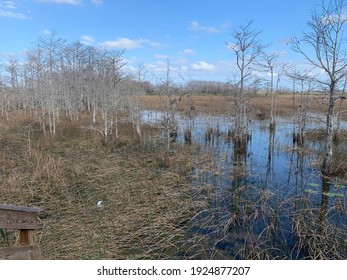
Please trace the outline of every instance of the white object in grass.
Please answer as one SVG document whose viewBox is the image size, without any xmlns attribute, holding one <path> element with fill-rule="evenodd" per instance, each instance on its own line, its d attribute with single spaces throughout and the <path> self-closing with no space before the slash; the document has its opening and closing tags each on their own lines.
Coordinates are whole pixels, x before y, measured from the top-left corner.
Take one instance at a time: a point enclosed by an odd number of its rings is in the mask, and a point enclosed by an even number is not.
<svg viewBox="0 0 347 280">
<path fill-rule="evenodd" d="M 104 201 L 101 200 L 97 201 L 96 207 L 103 207 L 103 202 Z"/>
</svg>

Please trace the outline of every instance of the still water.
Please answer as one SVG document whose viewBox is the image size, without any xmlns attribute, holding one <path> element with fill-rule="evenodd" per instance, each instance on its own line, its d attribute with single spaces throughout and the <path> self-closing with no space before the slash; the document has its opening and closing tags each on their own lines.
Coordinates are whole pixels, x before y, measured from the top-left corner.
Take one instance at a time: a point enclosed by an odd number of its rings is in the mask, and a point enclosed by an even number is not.
<svg viewBox="0 0 347 280">
<path fill-rule="evenodd" d="M 303 148 L 293 142 L 293 133 L 297 128 L 289 118 L 277 118 L 275 131 L 270 133 L 268 120 L 256 120 L 249 123 L 249 140 L 246 151 L 238 154 L 234 149 L 233 144 L 227 136 L 230 128 L 231 120 L 228 116 L 207 116 L 201 115 L 193 120 L 189 120 L 177 115 L 178 133 L 176 142 L 185 144 L 184 132 L 188 127 L 191 131 L 191 144 L 200 146 L 193 155 L 195 161 L 192 184 L 194 200 L 199 206 L 200 210 L 187 227 L 187 237 L 191 245 L 180 253 L 184 257 L 216 259 L 268 259 L 292 259 L 315 258 L 313 249 L 305 244 L 317 236 L 327 234 L 322 227 L 332 229 L 333 235 L 339 237 L 334 242 L 347 240 L 346 225 L 347 218 L 346 205 L 347 189 L 343 181 L 322 178 L 319 168 L 319 153 L 323 144 L 322 140 L 307 137 Z M 306 131 L 324 129 L 323 124 L 313 115 L 306 125 Z M 144 122 L 160 122 L 163 113 L 148 111 L 144 113 Z"/>
</svg>

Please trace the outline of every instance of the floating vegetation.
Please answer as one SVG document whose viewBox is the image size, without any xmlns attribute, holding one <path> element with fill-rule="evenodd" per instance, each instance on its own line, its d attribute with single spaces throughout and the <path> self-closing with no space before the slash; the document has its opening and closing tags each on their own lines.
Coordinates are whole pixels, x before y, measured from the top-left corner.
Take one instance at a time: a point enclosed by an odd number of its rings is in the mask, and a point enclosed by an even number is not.
<svg viewBox="0 0 347 280">
<path fill-rule="evenodd" d="M 309 189 L 304 189 L 304 192 L 311 194 L 318 194 L 318 191 L 317 190 Z"/>
</svg>

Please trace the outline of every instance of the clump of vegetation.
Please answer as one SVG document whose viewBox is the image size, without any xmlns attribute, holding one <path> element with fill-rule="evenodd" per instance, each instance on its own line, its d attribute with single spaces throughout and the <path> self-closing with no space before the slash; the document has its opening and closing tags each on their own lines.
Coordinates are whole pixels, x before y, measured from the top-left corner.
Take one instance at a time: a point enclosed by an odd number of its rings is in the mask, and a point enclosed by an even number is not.
<svg viewBox="0 0 347 280">
<path fill-rule="evenodd" d="M 298 197 L 281 194 L 281 189 L 274 190 L 267 186 L 262 187 L 258 185 L 247 184 L 247 176 L 244 170 L 238 168 L 234 170 L 235 177 L 231 186 L 220 186 L 217 179 L 206 180 L 206 176 L 216 177 L 215 172 L 216 166 L 210 166 L 210 170 L 201 172 L 200 176 L 195 178 L 197 186 L 196 191 L 196 200 L 205 205 L 204 210 L 198 213 L 190 224 L 190 230 L 194 237 L 192 244 L 186 254 L 195 258 L 208 259 L 266 259 L 270 260 L 277 259 L 346 259 L 347 255 L 346 244 L 346 219 L 347 215 L 344 194 L 339 188 L 346 188 L 339 184 L 335 190 L 323 190 L 322 194 L 319 190 L 321 184 L 312 184 L 311 189 L 307 189 Z M 318 207 L 312 196 L 322 195 L 322 203 Z"/>
</svg>

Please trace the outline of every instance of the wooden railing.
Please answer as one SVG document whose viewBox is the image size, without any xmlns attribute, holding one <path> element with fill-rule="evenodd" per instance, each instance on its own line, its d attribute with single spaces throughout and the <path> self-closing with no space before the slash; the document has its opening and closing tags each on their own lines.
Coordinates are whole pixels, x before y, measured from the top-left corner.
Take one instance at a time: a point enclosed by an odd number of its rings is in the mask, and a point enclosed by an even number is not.
<svg viewBox="0 0 347 280">
<path fill-rule="evenodd" d="M 0 204 L 0 227 L 3 231 L 10 230 L 19 230 L 18 238 L 16 242 L 18 246 L 14 247 L 0 247 L 0 260 L 13 260 L 38 259 L 42 259 L 40 251 L 35 238 L 35 230 L 39 229 L 39 224 L 38 215 L 41 210 L 39 208 L 27 207 L 4 204 Z"/>
</svg>

